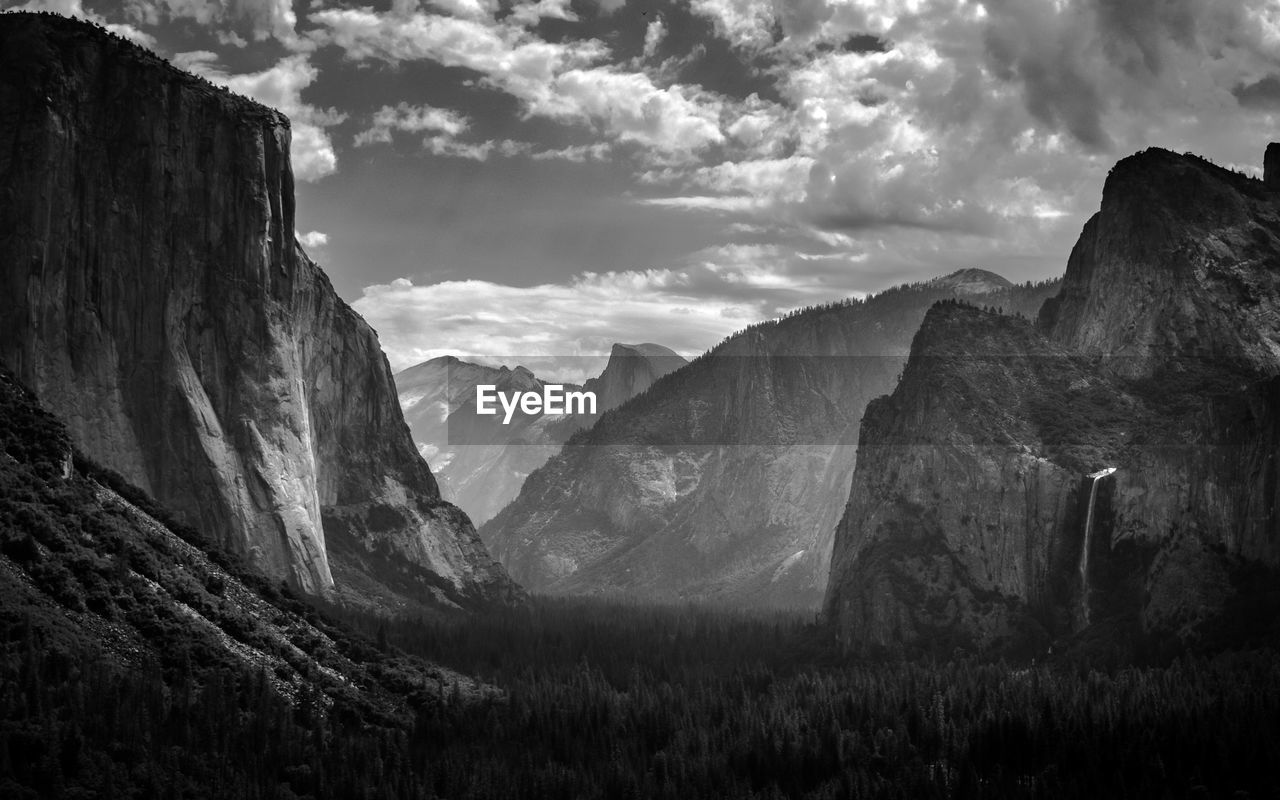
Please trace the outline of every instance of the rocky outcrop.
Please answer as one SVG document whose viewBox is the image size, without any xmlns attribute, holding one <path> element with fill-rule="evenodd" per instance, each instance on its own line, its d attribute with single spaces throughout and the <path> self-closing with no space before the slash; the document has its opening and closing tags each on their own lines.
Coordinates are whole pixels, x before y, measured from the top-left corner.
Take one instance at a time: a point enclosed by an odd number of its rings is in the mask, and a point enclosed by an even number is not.
<svg viewBox="0 0 1280 800">
<path fill-rule="evenodd" d="M 670 349 L 653 343 L 631 344 L 614 344 L 606 367 L 599 377 L 587 380 L 583 388 L 596 394 L 600 414 L 610 410 L 645 391 L 661 377 L 685 365 L 687 361 Z"/>
<path fill-rule="evenodd" d="M 1106 179 L 1100 211 L 1087 222 L 1071 254 L 1060 295 L 1046 304 L 1040 324 L 1049 338 L 1077 352 L 1108 358 L 1112 368 L 1134 377 L 1149 376 L 1173 359 L 1203 359 L 1249 373 L 1270 374 L 1280 365 L 1280 316 L 1271 301 L 1280 291 L 1280 275 L 1273 268 L 1280 223 L 1275 194 L 1259 182 L 1196 158 L 1153 149 L 1118 162 Z"/>
<path fill-rule="evenodd" d="M 913 333 L 931 302 L 955 295 L 950 284 L 926 283 L 892 290 L 872 298 L 810 309 L 741 332 L 602 418 L 591 430 L 574 437 L 561 453 L 529 477 L 518 498 L 481 529 L 486 542 L 517 579 L 534 591 L 577 594 L 614 594 L 660 601 L 696 599 L 738 606 L 817 608 L 825 588 L 834 527 L 847 496 L 862 412 L 869 400 L 891 387 L 903 365 Z M 1031 314 L 1055 287 L 1018 287 L 981 296 L 982 301 Z"/>
<path fill-rule="evenodd" d="M 591 425 L 606 411 L 645 391 L 655 380 L 687 363 L 684 358 L 659 344 L 615 345 L 603 373 L 582 386 L 558 383 L 568 391 L 586 390 L 596 393 L 597 402 L 595 414 L 528 414 L 518 409 L 505 425 L 500 417 L 475 414 L 475 386 L 482 384 L 494 386 L 499 393 L 539 391 L 545 383 L 526 368 L 490 367 L 466 362 L 450 356 L 433 359 L 395 374 L 401 403 L 420 453 L 432 464 L 444 497 L 464 509 L 476 524 L 483 524 L 517 496 L 526 477 L 557 453 L 572 434 Z"/>
<path fill-rule="evenodd" d="M 65 422 L 80 449 L 133 481 L 192 524 L 246 554 L 257 568 L 305 591 L 393 607 L 409 603 L 476 605 L 507 596 L 514 590 L 501 568 L 492 562 L 464 514 L 441 500 L 433 477 L 413 446 L 401 414 L 388 365 L 372 329 L 342 301 L 295 240 L 289 123 L 281 114 L 220 90 L 89 24 L 45 15 L 9 14 L 0 21 L 0 357 Z"/>
<path fill-rule="evenodd" d="M 935 286 L 949 288 L 956 296 L 977 295 L 983 295 L 1011 290 L 1014 286 L 1008 280 L 997 274 L 984 270 L 973 268 L 968 268 L 937 278 L 932 281 Z"/>
<path fill-rule="evenodd" d="M 1071 256 L 1060 294 L 1045 304 L 1036 327 L 956 303 L 933 308 L 918 333 L 902 380 L 890 396 L 876 400 L 866 414 L 849 502 L 838 530 L 825 612 L 852 646 L 1038 646 L 1079 633 L 1123 649 L 1141 642 L 1212 642 L 1226 635 L 1254 636 L 1275 614 L 1258 613 L 1258 578 L 1280 566 L 1276 461 L 1280 454 L 1280 362 L 1275 359 L 1280 302 L 1280 200 L 1255 182 L 1194 157 L 1150 150 L 1119 163 L 1107 181 L 1101 210 L 1086 226 Z"/>
</svg>

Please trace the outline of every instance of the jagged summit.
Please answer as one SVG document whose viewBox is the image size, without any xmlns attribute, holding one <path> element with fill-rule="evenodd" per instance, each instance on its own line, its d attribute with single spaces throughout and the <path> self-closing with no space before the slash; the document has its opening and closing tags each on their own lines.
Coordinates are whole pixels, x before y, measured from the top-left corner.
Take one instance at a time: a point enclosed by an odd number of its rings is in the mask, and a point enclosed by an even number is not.
<svg viewBox="0 0 1280 800">
<path fill-rule="evenodd" d="M 1038 324 L 1052 340 L 1074 349 L 1109 358 L 1129 375 L 1147 374 L 1155 365 L 1170 358 L 1213 359 L 1243 371 L 1273 374 L 1280 371 L 1280 273 L 1274 266 L 1280 259 L 1280 197 L 1255 179 L 1213 164 L 1203 158 L 1151 148 L 1117 162 L 1106 180 L 1100 209 L 1086 224 L 1070 256 L 1061 292 L 1043 307 Z"/>
<path fill-rule="evenodd" d="M 986 270 L 973 268 L 959 270 L 950 274 L 936 278 L 931 283 L 941 287 L 950 287 L 956 295 L 980 295 L 1009 289 L 1014 285 L 1002 276 Z"/>
</svg>

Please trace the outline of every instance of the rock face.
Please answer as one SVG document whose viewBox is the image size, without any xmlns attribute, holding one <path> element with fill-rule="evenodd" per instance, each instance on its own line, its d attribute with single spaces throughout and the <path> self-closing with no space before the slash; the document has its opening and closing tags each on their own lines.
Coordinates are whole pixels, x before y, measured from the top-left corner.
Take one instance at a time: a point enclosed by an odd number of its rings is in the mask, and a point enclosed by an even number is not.
<svg viewBox="0 0 1280 800">
<path fill-rule="evenodd" d="M 688 363 L 685 359 L 666 347 L 651 343 L 634 344 L 614 344 L 606 367 L 599 377 L 587 380 L 583 388 L 596 394 L 600 413 L 613 409 L 645 391 L 660 378 Z"/>
<path fill-rule="evenodd" d="M 245 681 L 265 680 L 289 703 L 322 696 L 326 707 L 354 713 L 376 709 L 383 720 L 413 715 L 401 674 L 389 681 L 374 649 L 354 645 L 346 631 L 309 612 L 308 608 L 188 527 L 181 525 L 144 493 L 76 453 L 63 424 L 40 407 L 34 397 L 0 367 L 0 484 L 7 488 L 0 496 L 0 626 L 28 629 L 45 652 L 70 653 L 93 652 L 95 662 L 151 676 L 185 661 L 187 670 L 220 669 Z M 491 689 L 444 669 L 419 662 L 420 676 L 464 697 L 492 694 Z"/>
<path fill-rule="evenodd" d="M 289 123 L 283 116 L 176 70 L 150 54 L 87 24 L 48 15 L 9 14 L 0 21 L 0 356 L 65 423 L 83 452 L 127 477 L 198 528 L 246 553 L 257 568 L 308 592 L 395 606 L 410 602 L 469 605 L 505 597 L 514 590 L 502 569 L 492 562 L 464 514 L 441 500 L 434 479 L 411 442 L 375 332 L 339 298 L 295 240 Z"/>
<path fill-rule="evenodd" d="M 934 279 L 933 284 L 939 287 L 950 288 L 956 296 L 975 295 L 982 295 L 1009 290 L 1014 287 L 1008 280 L 997 274 L 982 269 L 968 268 Z"/>
<path fill-rule="evenodd" d="M 420 453 L 433 467 L 444 497 L 462 507 L 476 524 L 483 524 L 517 496 L 526 477 L 557 453 L 572 434 L 593 424 L 601 414 L 647 389 L 655 380 L 687 363 L 685 359 L 664 346 L 654 344 L 614 345 L 604 372 L 584 385 L 561 384 L 567 391 L 585 390 L 597 393 L 597 414 L 552 415 L 541 413 L 531 415 L 517 409 L 508 425 L 499 417 L 475 414 L 475 392 L 477 384 L 493 385 L 501 393 L 540 391 L 545 383 L 526 368 L 490 367 L 466 362 L 450 356 L 433 359 L 395 374 L 400 401 Z"/>
<path fill-rule="evenodd" d="M 1038 645 L 1080 632 L 1123 649 L 1137 642 L 1207 643 L 1261 634 L 1275 617 L 1263 586 L 1280 563 L 1277 466 L 1280 419 L 1280 196 L 1255 181 L 1190 156 L 1150 150 L 1119 162 L 1106 182 L 1101 209 L 1086 225 L 1071 256 L 1059 296 L 1046 302 L 1036 326 L 954 303 L 932 309 L 916 337 L 903 379 L 891 395 L 874 401 L 863 420 L 857 470 L 837 538 L 825 609 L 842 636 L 853 646 L 987 647 L 1015 643 Z"/>
<path fill-rule="evenodd" d="M 905 360 L 911 336 L 931 302 L 955 296 L 952 284 L 928 283 L 891 290 L 870 299 L 805 310 L 782 320 L 747 329 L 652 386 L 648 392 L 605 415 L 592 429 L 574 437 L 561 453 L 528 478 L 518 498 L 481 529 L 482 536 L 512 575 L 534 591 L 579 594 L 614 594 L 661 601 L 696 599 L 737 606 L 817 608 L 825 588 L 833 529 L 847 496 L 859 425 L 866 403 L 892 386 Z M 1057 286 L 1019 287 L 981 296 L 984 302 L 1032 313 Z"/>
</svg>

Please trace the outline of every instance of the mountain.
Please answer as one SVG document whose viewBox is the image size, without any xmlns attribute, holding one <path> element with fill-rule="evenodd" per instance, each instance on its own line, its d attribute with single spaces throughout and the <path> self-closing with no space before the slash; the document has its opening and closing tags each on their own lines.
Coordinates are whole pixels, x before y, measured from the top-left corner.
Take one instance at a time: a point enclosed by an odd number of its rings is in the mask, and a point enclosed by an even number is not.
<svg viewBox="0 0 1280 800">
<path fill-rule="evenodd" d="M 734 335 L 708 353 L 658 381 L 647 392 L 604 415 L 591 429 L 574 436 L 559 455 L 528 477 L 518 498 L 480 529 L 482 537 L 515 578 L 533 591 L 560 594 L 605 594 L 663 601 L 695 599 L 737 606 L 817 608 L 826 585 L 832 533 L 847 496 L 861 416 L 868 401 L 893 387 L 920 319 L 935 300 L 956 296 L 953 284 L 928 282 L 889 290 L 873 297 L 803 310 Z M 1033 313 L 1057 285 L 1010 287 L 976 297 L 1014 312 Z"/>
<path fill-rule="evenodd" d="M 935 286 L 949 288 L 956 296 L 973 295 L 982 295 L 1009 290 L 1014 287 L 1008 280 L 997 274 L 982 269 L 971 268 L 959 270 L 946 276 L 937 277 L 932 282 Z"/>
<path fill-rule="evenodd" d="M 0 660 L 36 643 L 49 659 L 83 656 L 152 677 L 155 669 L 168 680 L 220 670 L 246 681 L 265 680 L 273 700 L 296 704 L 306 697 L 323 699 L 331 708 L 385 724 L 406 724 L 404 686 L 380 653 L 244 565 L 171 516 L 143 492 L 76 451 L 66 428 L 6 371 L 0 370 L 0 525 Z M 433 695 L 456 686 L 470 695 L 489 690 L 447 670 L 417 662 L 408 683 Z"/>
<path fill-rule="evenodd" d="M 1280 453 L 1280 193 L 1259 182 L 1192 156 L 1152 149 L 1118 162 L 1106 180 L 1100 210 L 1084 225 L 1057 296 L 1046 302 L 1036 324 L 952 302 L 931 309 L 914 341 L 902 380 L 890 395 L 872 402 L 863 421 L 857 469 L 836 541 L 825 613 L 852 647 L 1039 647 L 1071 637 L 1133 654 L 1136 649 L 1247 642 L 1277 635 L 1280 530 L 1277 458 Z"/>
<path fill-rule="evenodd" d="M 660 378 L 688 363 L 685 359 L 666 347 L 651 343 L 634 344 L 614 344 L 605 368 L 599 377 L 587 380 L 583 388 L 595 393 L 601 414 L 618 406 L 645 391 Z"/>
<path fill-rule="evenodd" d="M 475 414 L 476 385 L 494 385 L 500 393 L 540 391 L 545 382 L 523 367 L 489 367 L 466 362 L 451 356 L 436 358 L 395 374 L 400 402 L 420 453 L 433 465 L 443 496 L 463 508 L 478 525 L 484 523 L 516 497 L 526 477 L 559 451 L 563 443 L 576 431 L 591 425 L 601 414 L 645 390 L 660 377 L 688 362 L 664 346 L 649 343 L 636 345 L 615 344 L 603 373 L 582 386 L 560 383 L 568 390 L 583 389 L 597 393 L 597 413 L 568 415 L 526 414 L 518 409 L 507 425 L 501 417 Z"/>
<path fill-rule="evenodd" d="M 416 605 L 473 607 L 508 600 L 518 591 L 487 553 L 463 512 L 442 500 L 430 470 L 416 452 L 398 404 L 391 373 L 373 330 L 344 303 L 295 239 L 289 122 L 284 116 L 180 71 L 144 50 L 91 24 L 50 15 L 12 13 L 0 21 L 0 231 L 0 359 L 67 424 L 73 441 L 87 456 L 124 476 L 202 532 L 246 556 L 255 568 L 306 592 L 389 609 Z"/>
</svg>

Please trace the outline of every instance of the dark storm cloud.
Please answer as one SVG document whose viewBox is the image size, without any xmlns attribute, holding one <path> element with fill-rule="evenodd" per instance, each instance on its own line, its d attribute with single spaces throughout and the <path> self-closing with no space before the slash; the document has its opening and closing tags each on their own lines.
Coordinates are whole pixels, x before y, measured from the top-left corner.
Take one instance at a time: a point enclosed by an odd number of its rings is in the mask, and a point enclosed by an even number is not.
<svg viewBox="0 0 1280 800">
<path fill-rule="evenodd" d="M 1271 74 L 1251 84 L 1240 84 L 1233 88 L 1232 92 L 1242 107 L 1263 110 L 1280 110 L 1280 75 Z"/>
<path fill-rule="evenodd" d="M 858 53 L 887 52 L 891 46 L 888 42 L 873 34 L 859 33 L 851 36 L 842 43 L 841 47 L 845 52 Z"/>
<path fill-rule="evenodd" d="M 983 37 L 991 68 L 997 78 L 1021 85 L 1028 111 L 1048 128 L 1065 130 L 1091 151 L 1105 151 L 1111 149 L 1111 141 L 1104 128 L 1102 118 L 1106 110 L 1106 99 L 1095 83 L 1091 72 L 1083 12 L 1069 10 L 1059 15 L 1045 14 L 1045 8 L 1013 0 L 994 0 L 985 4 L 991 17 Z"/>
<path fill-rule="evenodd" d="M 1206 69 L 1212 62 L 1228 60 L 1230 51 L 1253 52 L 1261 56 L 1268 47 L 1259 31 L 1258 20 L 1267 14 L 1269 0 L 1229 3 L 1212 0 L 1078 0 L 1061 5 L 1021 0 L 989 0 L 984 4 L 989 16 L 983 36 L 989 66 L 998 78 L 1021 86 L 1028 111 L 1045 126 L 1068 133 L 1090 151 L 1109 152 L 1115 149 L 1112 135 L 1107 131 L 1106 116 L 1117 107 L 1159 103 L 1165 93 L 1182 87 L 1166 84 L 1173 73 Z M 1266 85 L 1249 98 L 1266 97 Z"/>
</svg>

